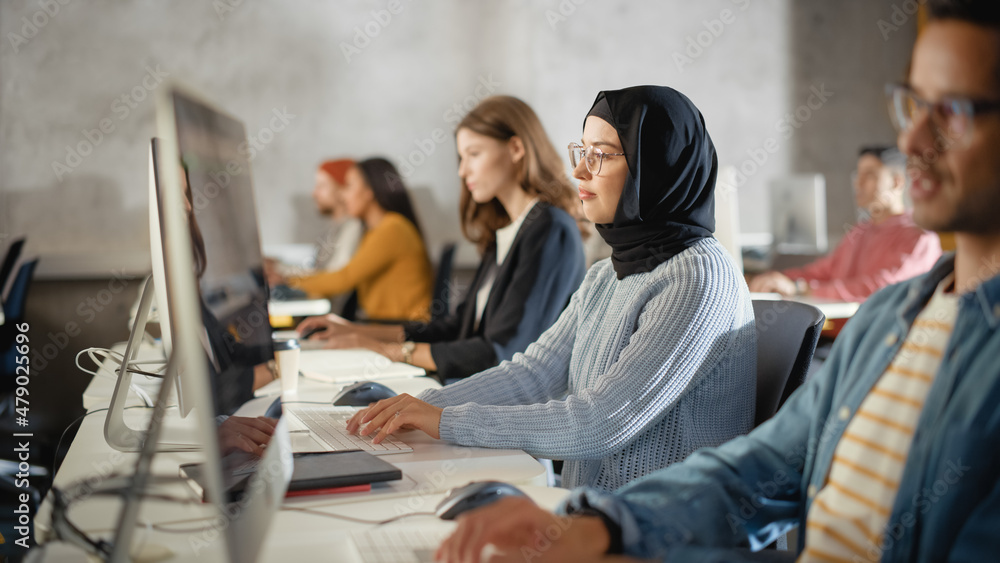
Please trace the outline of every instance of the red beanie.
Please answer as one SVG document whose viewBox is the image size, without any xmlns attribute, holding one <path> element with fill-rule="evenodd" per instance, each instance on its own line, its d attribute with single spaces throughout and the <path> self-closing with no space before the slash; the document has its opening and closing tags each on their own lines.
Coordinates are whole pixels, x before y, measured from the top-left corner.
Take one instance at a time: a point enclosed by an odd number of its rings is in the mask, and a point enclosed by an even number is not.
<svg viewBox="0 0 1000 563">
<path fill-rule="evenodd" d="M 342 185 L 346 183 L 346 172 L 355 165 L 355 161 L 348 159 L 340 159 L 338 160 L 331 160 L 323 162 L 319 167 L 338 183 Z"/>
</svg>

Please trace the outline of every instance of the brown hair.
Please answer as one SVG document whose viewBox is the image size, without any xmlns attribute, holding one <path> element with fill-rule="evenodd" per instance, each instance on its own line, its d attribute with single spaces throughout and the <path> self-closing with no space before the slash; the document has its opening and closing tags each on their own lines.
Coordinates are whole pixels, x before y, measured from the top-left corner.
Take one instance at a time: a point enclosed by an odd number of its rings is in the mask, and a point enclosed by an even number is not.
<svg viewBox="0 0 1000 563">
<path fill-rule="evenodd" d="M 525 151 L 518 174 L 521 187 L 528 193 L 536 196 L 540 200 L 562 209 L 575 218 L 579 215 L 575 209 L 572 185 L 566 175 L 562 159 L 552 144 L 535 112 L 523 100 L 510 96 L 494 96 L 485 99 L 466 115 L 458 125 L 455 131 L 466 128 L 476 133 L 502 141 L 507 141 L 516 136 L 522 141 Z M 474 201 L 463 178 L 460 200 L 460 217 L 464 236 L 478 246 L 481 253 L 494 242 L 496 230 L 510 224 L 512 220 L 497 199 L 481 204 Z"/>
</svg>

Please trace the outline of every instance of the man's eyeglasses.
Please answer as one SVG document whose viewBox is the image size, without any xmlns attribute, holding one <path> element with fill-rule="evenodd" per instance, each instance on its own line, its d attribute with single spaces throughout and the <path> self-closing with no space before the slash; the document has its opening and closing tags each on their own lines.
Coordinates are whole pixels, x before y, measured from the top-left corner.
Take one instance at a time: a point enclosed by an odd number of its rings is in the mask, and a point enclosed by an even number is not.
<svg viewBox="0 0 1000 563">
<path fill-rule="evenodd" d="M 587 170 L 593 175 L 598 175 L 601 169 L 604 158 L 610 156 L 624 156 L 625 153 L 606 153 L 593 145 L 586 147 L 574 142 L 568 144 L 569 158 L 572 166 L 575 170 L 581 160 L 585 162 Z"/>
<path fill-rule="evenodd" d="M 911 129 L 916 121 L 928 115 L 931 129 L 937 138 L 947 143 L 957 143 L 961 145 L 968 143 L 972 136 L 976 116 L 1000 111 L 1000 101 L 978 100 L 961 97 L 945 97 L 935 103 L 922 99 L 908 86 L 897 84 L 887 84 L 886 91 L 893 123 L 899 132 L 905 132 Z"/>
</svg>

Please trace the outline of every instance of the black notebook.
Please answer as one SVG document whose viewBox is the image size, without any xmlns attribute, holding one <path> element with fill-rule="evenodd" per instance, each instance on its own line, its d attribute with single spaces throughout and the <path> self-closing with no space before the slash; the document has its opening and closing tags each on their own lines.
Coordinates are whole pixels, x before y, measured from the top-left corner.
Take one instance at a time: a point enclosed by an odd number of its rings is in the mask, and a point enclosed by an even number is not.
<svg viewBox="0 0 1000 563">
<path fill-rule="evenodd" d="M 402 479 L 402 471 L 395 466 L 364 451 L 349 451 L 298 453 L 294 455 L 294 471 L 287 491 L 298 491 L 344 487 L 398 480 Z M 224 483 L 228 501 L 232 502 L 239 499 L 253 471 L 253 455 L 242 452 L 236 452 L 224 458 L 223 467 L 235 468 L 224 472 Z M 193 488 L 204 498 L 204 484 L 202 464 L 187 464 L 180 467 L 181 475 L 187 477 Z"/>
</svg>

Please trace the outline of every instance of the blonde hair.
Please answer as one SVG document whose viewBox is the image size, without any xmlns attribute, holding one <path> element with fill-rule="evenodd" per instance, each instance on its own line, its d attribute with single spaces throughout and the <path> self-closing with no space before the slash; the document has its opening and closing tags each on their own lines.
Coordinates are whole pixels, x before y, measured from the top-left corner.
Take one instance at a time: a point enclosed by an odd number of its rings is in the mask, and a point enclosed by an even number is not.
<svg viewBox="0 0 1000 563">
<path fill-rule="evenodd" d="M 485 99 L 465 116 L 456 128 L 456 133 L 463 128 L 502 141 L 507 141 L 516 136 L 522 141 L 525 151 L 518 174 L 518 182 L 526 192 L 577 217 L 573 187 L 566 175 L 562 159 L 552 144 L 535 112 L 523 100 L 510 96 L 494 96 Z M 477 244 L 481 253 L 494 243 L 496 230 L 510 224 L 511 220 L 503 206 L 495 199 L 486 203 L 475 203 L 463 178 L 460 200 L 460 214 L 463 233 L 467 239 Z"/>
</svg>

